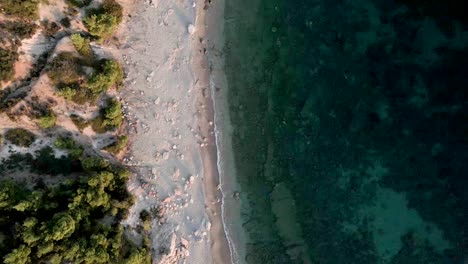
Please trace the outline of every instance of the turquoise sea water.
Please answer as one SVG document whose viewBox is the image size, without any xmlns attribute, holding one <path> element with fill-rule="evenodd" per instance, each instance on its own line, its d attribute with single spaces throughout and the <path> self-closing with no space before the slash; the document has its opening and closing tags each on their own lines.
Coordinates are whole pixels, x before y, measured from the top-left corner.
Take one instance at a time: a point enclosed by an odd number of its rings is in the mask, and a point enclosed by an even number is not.
<svg viewBox="0 0 468 264">
<path fill-rule="evenodd" d="M 229 107 L 234 128 L 233 145 L 241 192 L 243 226 L 250 238 L 247 247 L 246 263 L 415 263 L 465 263 L 467 252 L 467 223 L 466 219 L 468 159 L 468 69 L 468 27 L 463 1 L 427 1 L 409 0 L 381 1 L 359 0 L 254 0 L 227 1 L 225 14 L 226 56 L 226 70 L 229 86 Z"/>
</svg>

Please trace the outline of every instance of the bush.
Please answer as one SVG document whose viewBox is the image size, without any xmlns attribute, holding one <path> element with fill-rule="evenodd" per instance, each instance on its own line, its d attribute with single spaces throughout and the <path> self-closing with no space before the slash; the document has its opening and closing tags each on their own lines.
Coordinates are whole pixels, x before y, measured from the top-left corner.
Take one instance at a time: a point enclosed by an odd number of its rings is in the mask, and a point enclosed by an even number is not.
<svg viewBox="0 0 468 264">
<path fill-rule="evenodd" d="M 43 33 L 48 37 L 53 37 L 59 31 L 61 27 L 55 22 L 50 22 L 47 20 L 43 20 L 45 21 L 41 21 L 41 25 L 43 29 Z"/>
<path fill-rule="evenodd" d="M 124 135 L 118 137 L 115 142 L 108 146 L 103 149 L 113 154 L 117 154 L 125 147 L 128 142 L 128 137 Z"/>
<path fill-rule="evenodd" d="M 89 10 L 87 16 L 84 20 L 86 26 L 91 35 L 100 39 L 104 39 L 110 37 L 114 32 L 122 21 L 123 17 L 123 11 L 121 6 L 114 0 L 104 0 L 102 4 L 99 8 Z"/>
<path fill-rule="evenodd" d="M 49 110 L 46 114 L 40 117 L 39 117 L 37 122 L 40 127 L 44 129 L 49 128 L 55 125 L 57 118 L 55 114 L 52 110 Z"/>
<path fill-rule="evenodd" d="M 79 34 L 72 34 L 70 38 L 71 38 L 72 43 L 80 55 L 84 56 L 85 59 L 88 65 L 92 64 L 94 60 L 94 56 L 93 52 L 91 48 L 89 39 L 83 37 Z"/>
<path fill-rule="evenodd" d="M 0 48 L 0 81 L 7 81 L 11 80 L 14 76 L 15 72 L 14 67 L 15 62 L 18 60 L 18 53 L 15 51 L 8 50 L 6 49 Z"/>
<path fill-rule="evenodd" d="M 84 73 L 79 62 L 79 59 L 69 52 L 64 52 L 57 55 L 52 61 L 49 66 L 47 73 L 49 77 L 54 85 L 65 86 L 72 86 L 77 84 L 81 80 L 85 79 Z"/>
<path fill-rule="evenodd" d="M 15 145 L 23 147 L 28 147 L 35 141 L 36 137 L 33 133 L 25 129 L 21 128 L 12 128 L 14 129 L 9 129 L 5 134 L 5 139 L 9 141 Z"/>
<path fill-rule="evenodd" d="M 91 77 L 87 85 L 87 86 L 94 94 L 98 94 L 108 89 L 114 85 L 118 85 L 122 82 L 123 78 L 123 70 L 121 66 L 117 61 L 113 60 L 104 60 L 100 62 L 102 66 L 95 75 Z"/>
<path fill-rule="evenodd" d="M 118 24 L 118 21 L 116 17 L 109 14 L 103 13 L 105 14 L 94 14 L 89 16 L 84 19 L 84 22 L 88 30 L 91 35 L 100 39 L 104 39 L 110 37 L 114 32 L 117 28 Z"/>
<path fill-rule="evenodd" d="M 148 211 L 144 210 L 140 212 L 140 219 L 142 223 L 141 225 L 142 225 L 144 231 L 149 232 L 151 229 L 152 222 L 151 224 L 152 219 L 151 215 Z"/>
<path fill-rule="evenodd" d="M 81 131 L 88 126 L 89 126 L 89 122 L 82 118 L 76 115 L 71 115 L 70 117 L 72 121 L 78 129 L 79 130 Z"/>
<path fill-rule="evenodd" d="M 72 6 L 74 6 L 80 8 L 87 6 L 91 3 L 91 0 L 67 0 L 68 3 Z"/>
<path fill-rule="evenodd" d="M 57 93 L 59 96 L 63 97 L 67 100 L 73 100 L 73 99 L 77 93 L 77 90 L 68 86 L 63 86 L 65 87 L 58 88 Z"/>
<path fill-rule="evenodd" d="M 38 17 L 38 5 L 41 0 L 2 0 L 0 3 L 0 7 L 4 12 L 4 13 L 8 15 L 15 16 L 21 19 L 32 20 L 36 20 Z"/>
<path fill-rule="evenodd" d="M 35 172 L 39 174 L 53 175 L 57 175 L 61 174 L 64 175 L 68 175 L 72 172 L 77 172 L 82 171 L 82 168 L 77 160 L 77 158 L 70 155 L 68 156 L 55 157 L 55 152 L 51 147 L 47 146 L 39 150 L 35 153 L 36 158 L 32 162 L 31 171 Z"/>
<path fill-rule="evenodd" d="M 109 130 L 105 127 L 104 122 L 104 118 L 102 114 L 101 114 L 95 118 L 91 122 L 91 126 L 94 132 L 98 133 L 99 134 L 104 133 Z"/>
<path fill-rule="evenodd" d="M 119 127 L 123 121 L 123 117 L 122 106 L 120 102 L 114 99 L 109 99 L 106 107 L 102 108 L 99 116 L 95 118 L 92 122 L 92 126 L 93 130 L 97 133 L 103 133 Z"/>
<path fill-rule="evenodd" d="M 36 32 L 37 26 L 36 24 L 32 23 L 23 22 L 15 21 L 6 21 L 1 23 L 0 24 L 0 28 L 5 30 L 9 32 L 15 36 L 16 37 L 20 39 L 30 38 Z"/>
<path fill-rule="evenodd" d="M 84 149 L 82 146 L 77 144 L 72 138 L 68 137 L 59 137 L 54 143 L 54 144 L 58 149 L 67 150 L 69 154 L 72 158 L 76 158 L 80 157 L 83 153 Z"/>
<path fill-rule="evenodd" d="M 123 10 L 120 4 L 119 4 L 114 0 L 104 0 L 101 7 L 103 13 L 107 13 L 117 18 L 117 23 L 121 23 L 123 19 Z"/>
<path fill-rule="evenodd" d="M 71 26 L 71 22 L 69 18 L 67 17 L 65 17 L 61 19 L 60 22 L 61 25 L 66 28 L 70 28 Z"/>
<path fill-rule="evenodd" d="M 116 128 L 120 126 L 123 120 L 123 117 L 122 106 L 120 102 L 114 99 L 112 99 L 108 102 L 108 106 L 104 109 L 104 115 L 105 117 L 104 122 L 104 126 L 112 128 Z"/>
</svg>

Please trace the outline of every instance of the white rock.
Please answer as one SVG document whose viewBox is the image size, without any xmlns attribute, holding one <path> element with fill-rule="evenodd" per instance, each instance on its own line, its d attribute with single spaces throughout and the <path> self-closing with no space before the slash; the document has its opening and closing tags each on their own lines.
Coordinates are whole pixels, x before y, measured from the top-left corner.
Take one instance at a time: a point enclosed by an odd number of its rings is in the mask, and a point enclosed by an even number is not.
<svg viewBox="0 0 468 264">
<path fill-rule="evenodd" d="M 190 35 L 191 33 L 191 35 L 195 33 L 196 29 L 194 25 L 193 24 L 189 24 L 188 27 L 188 31 Z"/>
</svg>

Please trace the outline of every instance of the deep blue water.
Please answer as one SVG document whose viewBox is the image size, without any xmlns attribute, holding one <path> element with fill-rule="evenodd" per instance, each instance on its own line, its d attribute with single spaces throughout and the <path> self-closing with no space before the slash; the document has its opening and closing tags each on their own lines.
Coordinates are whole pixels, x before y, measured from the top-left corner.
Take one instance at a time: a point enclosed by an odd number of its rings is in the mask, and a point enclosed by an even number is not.
<svg viewBox="0 0 468 264">
<path fill-rule="evenodd" d="M 425 263 L 463 263 L 467 253 L 467 222 L 465 218 L 468 183 L 468 83 L 467 79 L 468 43 L 467 18 L 463 1 L 401 1 L 275 0 L 271 1 L 237 1 L 226 4 L 226 72 L 228 77 L 231 118 L 234 126 L 233 141 L 243 206 L 243 226 L 250 235 L 246 262 L 251 263 Z"/>
</svg>

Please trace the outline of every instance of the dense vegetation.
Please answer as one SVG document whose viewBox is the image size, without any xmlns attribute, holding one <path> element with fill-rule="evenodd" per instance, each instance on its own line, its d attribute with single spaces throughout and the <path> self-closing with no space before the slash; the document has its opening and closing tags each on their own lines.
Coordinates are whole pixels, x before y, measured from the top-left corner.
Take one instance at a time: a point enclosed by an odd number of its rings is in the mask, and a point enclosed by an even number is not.
<svg viewBox="0 0 468 264">
<path fill-rule="evenodd" d="M 5 14 L 13 16 L 26 20 L 34 20 L 38 18 L 38 4 L 41 0 L 2 0 L 0 3 L 0 8 Z"/>
<path fill-rule="evenodd" d="M 23 147 L 28 147 L 35 141 L 36 137 L 33 133 L 25 129 L 21 128 L 13 128 L 8 130 L 7 130 L 4 135 L 5 139 L 9 141 L 15 145 Z"/>
<path fill-rule="evenodd" d="M 0 234 L 4 239 L 0 247 L 0 253 L 4 258 L 4 263 L 18 264 L 25 263 L 38 263 L 42 261 L 50 261 L 50 263 L 61 263 L 65 261 L 77 263 L 150 263 L 150 255 L 147 245 L 140 249 L 125 239 L 119 221 L 126 217 L 129 208 L 133 202 L 133 198 L 127 192 L 125 183 L 129 175 L 127 171 L 102 159 L 84 156 L 81 147 L 68 138 L 61 138 L 54 144 L 63 149 L 71 150 L 69 157 L 54 158 L 51 147 L 47 147 L 36 154 L 37 158 L 25 155 L 25 157 L 12 157 L 23 162 L 22 168 L 27 168 L 38 170 L 41 162 L 45 161 L 56 167 L 66 164 L 75 164 L 73 170 L 79 177 L 69 177 L 54 187 L 47 187 L 39 182 L 35 186 L 30 188 L 7 180 L 0 181 Z M 0 174 L 5 173 L 7 169 L 1 168 Z"/>
<path fill-rule="evenodd" d="M 14 64 L 18 58 L 18 52 L 1 48 L 0 49 L 0 81 L 8 81 L 13 78 L 15 72 L 14 69 Z"/>
<path fill-rule="evenodd" d="M 5 31 L 9 33 L 14 35 L 17 38 L 21 39 L 30 38 L 35 32 L 37 28 L 37 25 L 31 22 L 17 21 L 5 21 L 0 23 L 0 30 Z"/>
</svg>

